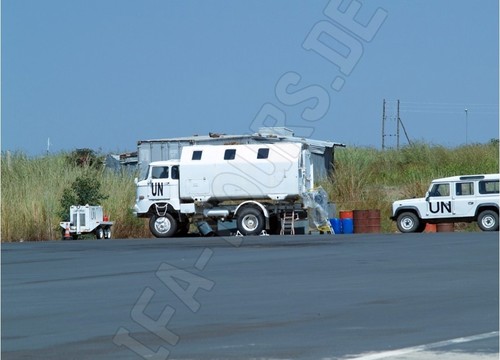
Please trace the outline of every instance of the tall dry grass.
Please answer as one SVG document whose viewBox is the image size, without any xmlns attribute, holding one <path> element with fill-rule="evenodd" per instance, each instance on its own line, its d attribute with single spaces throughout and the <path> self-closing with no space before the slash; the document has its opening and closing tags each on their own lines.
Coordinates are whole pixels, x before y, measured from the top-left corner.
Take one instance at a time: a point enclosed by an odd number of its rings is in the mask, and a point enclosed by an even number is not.
<svg viewBox="0 0 500 360">
<path fill-rule="evenodd" d="M 335 172 L 328 181 L 323 181 L 322 186 L 328 191 L 331 201 L 335 202 L 338 210 L 356 210 L 379 209 L 381 213 L 381 224 L 383 232 L 394 232 L 396 228 L 394 223 L 390 219 L 392 202 L 398 199 L 424 196 L 431 180 L 438 178 L 457 175 L 489 173 L 499 173 L 499 150 L 498 141 L 492 141 L 487 144 L 476 144 L 449 149 L 444 147 L 420 143 L 397 150 L 387 150 L 383 151 L 371 148 L 347 148 L 337 150 L 335 154 Z"/>
<path fill-rule="evenodd" d="M 423 196 L 431 180 L 435 178 L 464 174 L 487 173 L 499 173 L 499 149 L 497 140 L 487 144 L 476 144 L 452 149 L 420 143 L 397 150 L 389 150 L 383 151 L 370 148 L 347 148 L 337 150 L 335 154 L 335 172 L 330 179 L 323 181 L 322 185 L 328 192 L 331 200 L 336 203 L 338 210 L 350 210 L 377 209 L 381 210 L 382 232 L 395 232 L 395 225 L 389 219 L 392 202 L 400 198 Z M 77 177 L 90 174 L 100 179 L 102 192 L 109 196 L 103 203 L 104 210 L 115 223 L 113 227 L 113 237 L 120 238 L 151 237 L 146 220 L 134 218 L 131 210 L 135 196 L 135 186 L 132 175 L 68 165 L 65 154 L 60 154 L 35 158 L 30 158 L 20 153 L 1 155 L 1 236 L 3 241 L 38 240 L 61 239 L 59 224 L 60 199 L 64 189 L 70 186 Z"/>
<path fill-rule="evenodd" d="M 34 158 L 30 158 L 20 153 L 8 154 L 2 154 L 1 169 L 1 241 L 42 240 L 61 239 L 61 231 L 59 224 L 60 200 L 64 189 L 70 186 L 76 178 L 87 175 L 95 176 L 101 181 L 103 193 L 110 196 L 102 204 L 105 212 L 115 224 L 112 229 L 115 237 L 146 237 L 150 235 L 146 225 L 143 220 L 135 218 L 131 211 L 135 196 L 135 186 L 132 176 L 125 174 L 117 174 L 107 171 L 69 165 L 64 154 Z"/>
<path fill-rule="evenodd" d="M 110 220 L 114 221 L 113 229 L 113 237 L 118 238 L 145 238 L 152 237 L 146 220 L 137 218 L 132 211 L 135 200 L 136 187 L 132 174 L 124 173 L 119 174 L 108 171 L 103 171 L 101 181 L 103 192 L 109 196 L 102 204 L 106 214 L 109 214 Z"/>
</svg>

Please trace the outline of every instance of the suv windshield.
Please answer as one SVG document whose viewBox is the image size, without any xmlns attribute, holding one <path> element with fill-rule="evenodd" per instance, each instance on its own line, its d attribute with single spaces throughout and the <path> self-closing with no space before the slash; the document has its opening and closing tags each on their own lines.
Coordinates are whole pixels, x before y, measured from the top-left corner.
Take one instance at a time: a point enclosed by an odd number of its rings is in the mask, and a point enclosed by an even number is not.
<svg viewBox="0 0 500 360">
<path fill-rule="evenodd" d="M 430 191 L 430 196 L 436 197 L 443 196 L 449 196 L 450 194 L 450 188 L 449 184 L 445 183 L 447 184 L 435 184 L 432 188 L 431 193 Z"/>
</svg>

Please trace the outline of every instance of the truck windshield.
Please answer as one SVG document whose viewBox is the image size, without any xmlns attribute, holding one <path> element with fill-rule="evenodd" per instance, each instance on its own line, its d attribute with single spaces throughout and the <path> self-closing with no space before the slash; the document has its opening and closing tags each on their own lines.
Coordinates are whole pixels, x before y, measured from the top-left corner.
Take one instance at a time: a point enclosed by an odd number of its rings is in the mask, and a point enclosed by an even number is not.
<svg viewBox="0 0 500 360">
<path fill-rule="evenodd" d="M 152 169 L 151 174 L 151 178 L 154 179 L 165 179 L 169 177 L 169 167 L 167 166 L 153 166 Z"/>
</svg>

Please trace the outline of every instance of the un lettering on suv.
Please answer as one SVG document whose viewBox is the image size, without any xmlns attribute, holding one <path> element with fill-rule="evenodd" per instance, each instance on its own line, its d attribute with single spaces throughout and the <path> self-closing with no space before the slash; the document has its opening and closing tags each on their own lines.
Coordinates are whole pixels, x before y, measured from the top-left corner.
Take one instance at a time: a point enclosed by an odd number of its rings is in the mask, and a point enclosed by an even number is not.
<svg viewBox="0 0 500 360">
<path fill-rule="evenodd" d="M 483 175 L 467 175 L 442 178 L 433 180 L 424 198 L 407 199 L 395 201 L 392 205 L 392 214 L 391 219 L 395 221 L 400 232 L 406 233 L 423 231 L 427 223 L 434 224 L 448 222 L 476 222 L 482 231 L 498 231 L 499 197 L 499 174 L 487 174 Z"/>
</svg>

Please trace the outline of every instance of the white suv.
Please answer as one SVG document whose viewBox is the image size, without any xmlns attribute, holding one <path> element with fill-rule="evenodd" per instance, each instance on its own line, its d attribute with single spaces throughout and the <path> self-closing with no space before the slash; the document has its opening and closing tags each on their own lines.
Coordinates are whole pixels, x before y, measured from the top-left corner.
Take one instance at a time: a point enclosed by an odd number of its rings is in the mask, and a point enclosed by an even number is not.
<svg viewBox="0 0 500 360">
<path fill-rule="evenodd" d="M 427 223 L 464 222 L 470 222 L 477 221 L 479 227 L 484 231 L 498 231 L 499 205 L 499 174 L 489 174 L 485 175 L 473 175 L 449 177 L 433 180 L 424 198 L 418 198 L 395 201 L 392 205 L 392 220 L 396 221 L 399 231 L 406 233 L 423 231 Z"/>
</svg>

